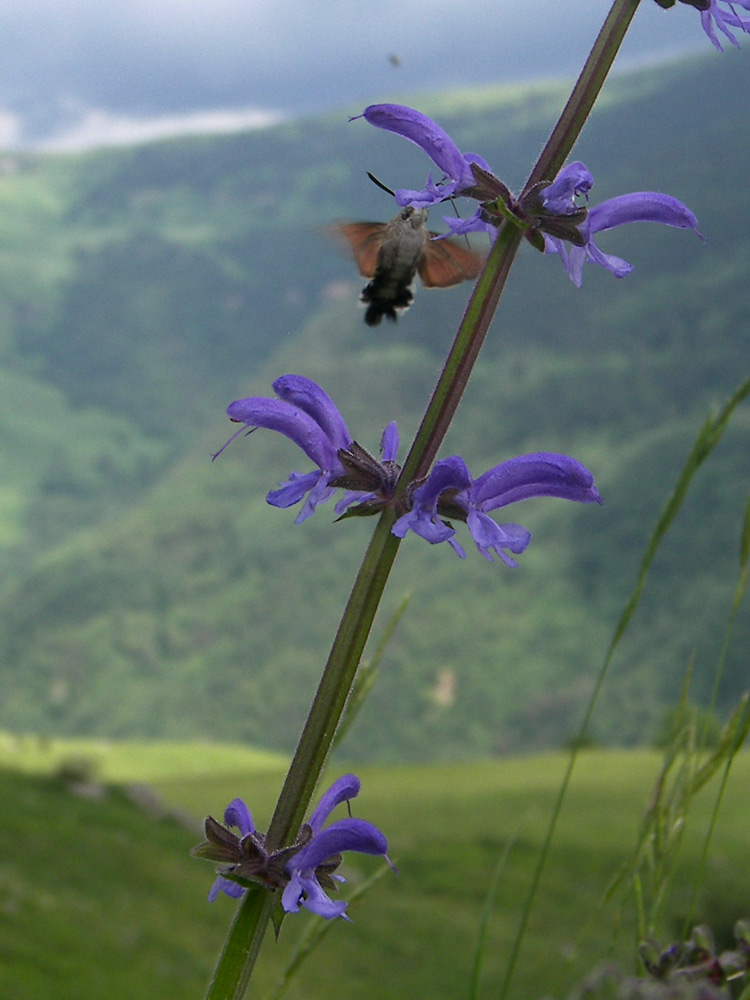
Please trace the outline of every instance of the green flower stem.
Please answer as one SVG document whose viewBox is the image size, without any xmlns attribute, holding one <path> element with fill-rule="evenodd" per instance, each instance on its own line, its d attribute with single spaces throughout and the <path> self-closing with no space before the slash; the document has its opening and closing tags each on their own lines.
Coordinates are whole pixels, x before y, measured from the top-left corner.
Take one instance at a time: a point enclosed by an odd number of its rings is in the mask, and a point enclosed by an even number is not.
<svg viewBox="0 0 750 1000">
<path fill-rule="evenodd" d="M 402 470 L 399 485 L 403 493 L 410 482 L 427 475 L 453 418 L 480 350 L 483 344 L 512 263 L 522 238 L 520 230 L 506 223 L 500 231 L 474 289 L 442 373 Z"/>
<path fill-rule="evenodd" d="M 270 893 L 260 889 L 247 892 L 238 907 L 226 941 L 207 993 L 206 1000 L 240 1000 L 244 997 L 265 933 L 271 913 L 278 900 Z"/>
<path fill-rule="evenodd" d="M 383 512 L 369 545 L 348 602 L 307 721 L 286 778 L 268 833 L 268 847 L 273 850 L 293 841 L 301 825 L 329 751 L 400 542 L 390 532 L 396 516 L 392 509 Z M 507 223 L 501 229 L 471 297 L 452 348 L 400 477 L 398 493 L 402 496 L 410 482 L 428 473 L 449 427 L 487 333 L 523 233 Z M 568 155 L 590 111 L 640 0 L 616 0 L 564 111 L 530 176 L 527 188 L 539 180 L 552 179 Z M 271 893 L 248 892 L 240 902 L 206 1000 L 243 1000 L 276 898 Z"/>
<path fill-rule="evenodd" d="M 294 840 L 303 821 L 317 782 L 324 765 L 355 676 L 374 618 L 401 540 L 391 533 L 396 513 L 389 508 L 381 516 L 367 550 L 344 612 L 318 689 L 268 831 L 268 844 L 271 849 L 279 848 Z"/>
</svg>

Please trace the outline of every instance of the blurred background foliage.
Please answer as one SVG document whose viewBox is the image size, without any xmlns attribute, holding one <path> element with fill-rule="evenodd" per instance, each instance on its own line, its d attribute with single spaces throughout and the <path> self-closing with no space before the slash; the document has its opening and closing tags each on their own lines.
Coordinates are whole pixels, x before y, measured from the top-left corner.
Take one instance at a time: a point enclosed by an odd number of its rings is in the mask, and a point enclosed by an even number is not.
<svg viewBox="0 0 750 1000">
<path fill-rule="evenodd" d="M 209 458 L 232 432 L 223 408 L 238 395 L 269 394 L 272 378 L 291 370 L 317 379 L 338 403 L 356 440 L 375 451 L 383 425 L 396 418 L 405 443 L 417 426 L 468 293 L 418 291 L 414 308 L 394 326 L 366 330 L 356 301 L 362 282 L 319 228 L 339 218 L 390 218 L 394 204 L 365 178 L 368 169 L 392 187 L 420 185 L 430 166 L 418 149 L 341 114 L 242 134 L 171 140 L 130 148 L 61 156 L 5 155 L 0 166 L 0 366 L 3 480 L 0 490 L 1 727 L 57 735 L 237 739 L 288 752 L 296 739 L 372 524 L 355 520 L 334 526 L 332 507 L 296 528 L 292 512 L 268 508 L 264 493 L 306 461 L 290 443 L 264 431 L 237 442 L 213 465 Z M 598 179 L 591 203 L 637 188 L 669 191 L 697 212 L 705 245 L 692 234 L 644 224 L 600 236 L 600 243 L 637 266 L 623 283 L 589 265 L 579 292 L 556 260 L 523 248 L 480 363 L 441 454 L 463 453 L 475 474 L 516 453 L 563 450 L 591 467 L 605 501 L 602 510 L 537 500 L 507 514 L 532 529 L 535 539 L 515 572 L 409 538 L 399 555 L 382 622 L 408 590 L 414 593 L 347 751 L 353 760 L 433 760 L 557 746 L 574 735 L 614 623 L 632 586 L 645 541 L 708 409 L 722 400 L 748 372 L 750 211 L 737 182 L 747 174 L 750 107 L 725 95 L 745 92 L 749 57 L 745 50 L 646 70 L 612 79 L 576 150 Z M 734 586 L 747 476 L 749 413 L 741 410 L 704 470 L 652 569 L 644 601 L 616 660 L 591 732 L 598 743 L 635 744 L 653 739 L 693 657 L 695 699 L 706 700 Z M 439 94 L 420 104 L 449 130 L 461 148 L 480 151 L 510 186 L 520 185 L 565 95 L 562 85 Z M 717 709 L 723 714 L 746 686 L 750 627 L 745 613 L 739 620 Z"/>
</svg>

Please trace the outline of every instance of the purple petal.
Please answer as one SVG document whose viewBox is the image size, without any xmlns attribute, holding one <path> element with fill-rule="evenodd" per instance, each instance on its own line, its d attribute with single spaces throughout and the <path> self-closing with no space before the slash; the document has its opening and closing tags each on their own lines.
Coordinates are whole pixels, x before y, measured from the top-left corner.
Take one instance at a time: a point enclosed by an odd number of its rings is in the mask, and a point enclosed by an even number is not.
<svg viewBox="0 0 750 1000">
<path fill-rule="evenodd" d="M 295 871 L 290 881 L 285 888 L 282 897 L 282 907 L 285 912 L 298 912 L 301 904 L 313 912 L 327 919 L 339 917 L 345 917 L 346 902 L 341 901 L 335 902 L 326 895 L 314 877 L 305 878 Z"/>
<path fill-rule="evenodd" d="M 494 550 L 501 560 L 514 569 L 518 563 L 505 553 L 502 549 L 508 549 L 517 554 L 523 553 L 532 538 L 530 531 L 517 524 L 507 524 L 500 526 L 486 514 L 480 511 L 472 510 L 467 517 L 467 525 L 480 553 L 489 561 L 493 561 L 491 551 Z"/>
<path fill-rule="evenodd" d="M 208 895 L 208 901 L 213 902 L 221 892 L 232 898 L 236 899 L 244 895 L 245 889 L 237 883 L 231 880 L 218 876 L 212 885 Z"/>
<path fill-rule="evenodd" d="M 242 837 L 246 836 L 255 830 L 254 824 L 248 807 L 242 799 L 236 797 L 227 807 L 224 814 L 225 824 L 228 826 L 235 827 L 240 830 Z"/>
<path fill-rule="evenodd" d="M 541 192 L 542 201 L 549 212 L 555 214 L 568 214 L 576 208 L 575 197 L 581 195 L 587 195 L 594 183 L 593 176 L 585 165 L 578 160 L 561 169 L 552 183 Z"/>
<path fill-rule="evenodd" d="M 463 491 L 471 485 L 471 476 L 461 456 L 451 456 L 435 463 L 426 481 L 413 492 L 412 498 L 413 508 L 396 520 L 391 530 L 394 535 L 402 538 L 411 530 L 431 544 L 438 544 L 445 541 L 450 542 L 457 553 L 463 558 L 465 554 L 460 546 L 452 541 L 455 531 L 452 527 L 445 525 L 437 513 L 437 501 L 440 494 L 449 489 Z"/>
<path fill-rule="evenodd" d="M 367 500 L 376 499 L 378 495 L 374 492 L 362 491 L 347 491 L 341 499 L 334 505 L 334 510 L 337 515 L 345 513 L 348 507 L 353 505 L 362 503 Z"/>
<path fill-rule="evenodd" d="M 428 208 L 443 201 L 456 193 L 461 187 L 460 182 L 454 181 L 439 185 L 434 182 L 430 173 L 425 189 L 420 190 L 402 189 L 395 189 L 395 200 L 401 207 L 410 206 L 417 208 Z"/>
<path fill-rule="evenodd" d="M 724 51 L 714 29 L 714 22 L 732 44 L 739 48 L 739 44 L 729 27 L 738 28 L 745 32 L 750 32 L 750 20 L 741 17 L 735 13 L 731 6 L 728 11 L 722 10 L 718 5 L 717 0 L 712 0 L 709 10 L 701 12 L 702 27 L 714 46 L 720 51 Z M 750 6 L 746 0 L 733 0 L 736 4 L 747 10 Z"/>
<path fill-rule="evenodd" d="M 245 424 L 278 431 L 288 437 L 296 444 L 322 469 L 330 470 L 338 467 L 337 447 L 333 446 L 326 433 L 316 420 L 303 411 L 280 399 L 273 399 L 262 397 L 250 397 L 235 401 L 228 406 L 227 413 L 230 419 Z"/>
<path fill-rule="evenodd" d="M 309 820 L 308 824 L 312 829 L 314 834 L 317 834 L 330 814 L 336 806 L 357 796 L 360 790 L 360 781 L 354 774 L 346 774 L 333 783 L 321 798 L 319 803 Z"/>
<path fill-rule="evenodd" d="M 302 376 L 289 374 L 278 378 L 273 382 L 273 389 L 280 398 L 307 413 L 320 426 L 335 449 L 348 448 L 352 440 L 341 414 L 329 396 L 313 381 Z"/>
<path fill-rule="evenodd" d="M 617 255 L 604 253 L 591 238 L 585 248 L 571 247 L 570 260 L 570 274 L 576 284 L 580 287 L 582 283 L 582 277 L 583 261 L 587 259 L 607 269 L 617 278 L 623 278 L 633 271 L 634 267 L 627 261 Z"/>
<path fill-rule="evenodd" d="M 445 541 L 450 541 L 455 534 L 455 530 L 442 522 L 437 514 L 415 506 L 415 508 L 398 518 L 390 531 L 397 537 L 403 538 L 410 530 L 431 544 L 438 544 Z"/>
<path fill-rule="evenodd" d="M 461 456 L 455 455 L 440 460 L 436 462 L 424 483 L 414 490 L 413 497 L 414 507 L 418 506 L 424 509 L 434 508 L 439 495 L 447 489 L 464 490 L 471 485 L 471 475 L 464 461 Z"/>
<path fill-rule="evenodd" d="M 309 492 L 305 500 L 301 510 L 295 520 L 295 524 L 300 524 L 313 514 L 318 505 L 324 503 L 336 493 L 337 489 L 327 486 L 332 474 L 326 473 L 322 473 L 319 477 L 317 482 Z"/>
<path fill-rule="evenodd" d="M 374 855 L 385 855 L 387 851 L 387 842 L 385 836 L 372 824 L 364 820 L 353 818 L 347 818 L 335 822 L 314 836 L 312 840 L 293 857 L 287 866 L 288 871 L 313 871 L 316 867 L 336 854 L 351 851 Z"/>
<path fill-rule="evenodd" d="M 586 248 L 579 248 L 557 237 L 553 237 L 548 234 L 543 234 L 545 245 L 545 254 L 559 254 L 564 268 L 573 283 L 580 288 L 582 284 L 583 266 L 587 257 Z"/>
<path fill-rule="evenodd" d="M 594 241 L 593 237 L 589 237 L 585 247 L 578 247 L 560 239 L 544 234 L 546 253 L 559 253 L 565 270 L 576 287 L 582 287 L 583 269 L 584 263 L 589 260 L 607 269 L 617 278 L 623 278 L 633 270 L 633 265 L 616 255 L 603 253 Z"/>
<path fill-rule="evenodd" d="M 321 477 L 321 471 L 316 471 L 303 474 L 296 472 L 292 472 L 288 480 L 280 484 L 280 488 L 269 492 L 266 497 L 267 503 L 282 508 L 286 508 L 296 504 L 311 490 L 316 486 Z"/>
<path fill-rule="evenodd" d="M 570 457 L 559 454 L 541 452 L 518 457 L 499 464 L 486 472 L 475 481 L 470 492 L 472 506 L 485 511 L 496 509 L 517 501 L 534 497 L 551 496 L 583 502 L 601 502 L 592 474 L 582 465 Z"/>
<path fill-rule="evenodd" d="M 303 891 L 299 872 L 295 870 L 292 873 L 290 880 L 283 891 L 282 898 L 282 907 L 285 912 L 299 912 L 301 895 Z"/>
<path fill-rule="evenodd" d="M 344 901 L 334 901 L 323 891 L 316 878 L 301 878 L 301 882 L 305 895 L 303 903 L 306 909 L 326 919 L 332 919 L 340 917 L 347 919 L 345 912 L 348 904 Z"/>
<path fill-rule="evenodd" d="M 265 500 L 271 505 L 282 508 L 287 508 L 296 504 L 305 496 L 306 500 L 294 523 L 301 523 L 313 514 L 318 505 L 324 503 L 335 494 L 337 489 L 327 486 L 332 474 L 317 471 L 305 474 L 292 472 L 288 480 L 280 485 L 279 489 L 269 491 Z"/>
<path fill-rule="evenodd" d="M 473 232 L 486 232 L 493 243 L 497 235 L 497 227 L 491 223 L 486 221 L 483 215 L 481 208 L 478 208 L 473 215 L 465 219 L 458 219 L 450 217 L 443 217 L 443 220 L 451 232 L 436 238 L 445 238 L 451 235 L 464 235 Z"/>
<path fill-rule="evenodd" d="M 455 537 L 447 538 L 448 543 L 453 549 L 460 558 L 465 559 L 466 555 L 465 551 L 461 545 L 458 542 Z"/>
<path fill-rule="evenodd" d="M 699 235 L 697 217 L 684 204 L 674 197 L 658 192 L 634 192 L 629 194 L 621 195 L 603 202 L 590 210 L 583 230 L 584 234 L 601 232 L 627 223 L 649 221 L 683 229 L 692 229 Z"/>
<path fill-rule="evenodd" d="M 427 116 L 409 107 L 395 104 L 380 104 L 367 107 L 362 116 L 371 124 L 403 136 L 423 149 L 448 178 L 462 182 L 464 187 L 473 187 L 475 182 L 469 164 L 453 141 L 441 127 Z"/>
<path fill-rule="evenodd" d="M 395 462 L 397 457 L 399 445 L 399 436 L 396 421 L 389 424 L 384 430 L 381 439 L 380 451 L 382 462 Z"/>
</svg>

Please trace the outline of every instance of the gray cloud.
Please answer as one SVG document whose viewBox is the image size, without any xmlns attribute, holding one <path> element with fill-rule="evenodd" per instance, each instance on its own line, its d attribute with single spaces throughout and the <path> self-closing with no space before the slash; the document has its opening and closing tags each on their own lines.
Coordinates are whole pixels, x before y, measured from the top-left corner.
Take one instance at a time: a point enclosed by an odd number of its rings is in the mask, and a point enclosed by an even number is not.
<svg viewBox="0 0 750 1000">
<path fill-rule="evenodd" d="M 55 134 L 91 126 L 97 113 L 103 123 L 114 116 L 147 122 L 157 118 L 222 108 L 301 114 L 385 99 L 403 99 L 417 91 L 576 73 L 610 5 L 610 0 L 397 0 L 330 0 L 325 5 L 302 0 L 154 0 L 118 0 L 104 5 L 100 0 L 28 0 L 23 4 L 0 4 L 0 112 L 20 118 L 19 141 L 48 143 Z M 694 10 L 681 5 L 667 13 L 653 3 L 643 3 L 622 54 L 626 60 L 644 59 L 688 44 L 707 45 Z"/>
</svg>

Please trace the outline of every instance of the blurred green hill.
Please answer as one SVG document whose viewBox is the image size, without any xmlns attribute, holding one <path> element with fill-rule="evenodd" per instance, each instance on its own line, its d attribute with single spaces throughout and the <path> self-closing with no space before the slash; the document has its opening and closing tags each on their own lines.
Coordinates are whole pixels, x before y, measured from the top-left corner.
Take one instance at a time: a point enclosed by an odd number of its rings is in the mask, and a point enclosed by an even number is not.
<svg viewBox="0 0 750 1000">
<path fill-rule="evenodd" d="M 75 156 L 3 156 L 0 183 L 0 366 L 3 478 L 0 487 L 0 561 L 5 581 L 0 600 L 0 726 L 17 731 L 110 736 L 233 739 L 288 751 L 299 731 L 372 524 L 357 521 L 334 525 L 326 507 L 302 526 L 263 502 L 266 491 L 301 463 L 296 448 L 263 431 L 235 444 L 213 465 L 210 458 L 232 430 L 222 411 L 236 396 L 269 392 L 273 377 L 291 370 L 317 379 L 338 403 L 357 441 L 375 450 L 383 425 L 396 418 L 405 443 L 422 413 L 469 292 L 417 292 L 415 306 L 394 326 L 366 329 L 356 302 L 361 281 L 319 230 L 336 218 L 389 218 L 394 204 L 365 178 L 368 169 L 392 187 L 421 185 L 430 166 L 419 149 L 342 115 L 238 135 L 184 139 Z M 602 510 L 538 501 L 508 513 L 536 536 L 515 572 L 411 539 L 402 548 L 380 625 L 407 590 L 414 596 L 383 661 L 381 677 L 359 721 L 353 757 L 416 760 L 560 744 L 574 732 L 614 622 L 629 592 L 645 541 L 706 412 L 748 375 L 750 212 L 742 182 L 750 157 L 750 107 L 726 96 L 746 90 L 748 54 L 732 52 L 615 78 L 575 149 L 597 178 L 593 202 L 630 190 L 668 190 L 696 211 L 706 244 L 692 234 L 644 224 L 601 235 L 600 243 L 637 266 L 624 282 L 588 265 L 582 291 L 570 284 L 557 259 L 523 249 L 475 375 L 441 454 L 462 453 L 476 474 L 505 458 L 533 449 L 570 452 L 593 470 L 606 504 Z M 747 477 L 749 414 L 743 411 L 702 473 L 652 573 L 646 598 L 604 692 L 594 732 L 601 741 L 632 742 L 649 738 L 694 655 L 696 700 L 707 698 L 733 590 Z M 440 119 L 462 148 L 480 151 L 509 185 L 519 186 L 566 95 L 559 86 L 435 95 L 419 105 Z M 750 628 L 744 615 L 727 665 L 721 706 L 744 690 Z"/>
</svg>

